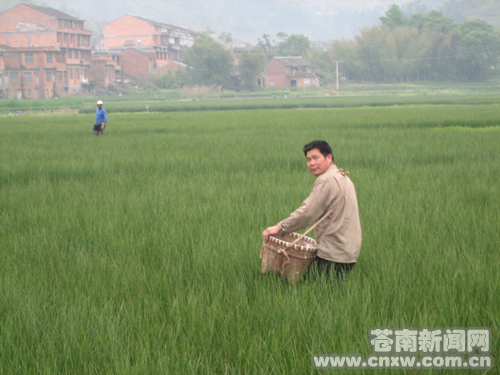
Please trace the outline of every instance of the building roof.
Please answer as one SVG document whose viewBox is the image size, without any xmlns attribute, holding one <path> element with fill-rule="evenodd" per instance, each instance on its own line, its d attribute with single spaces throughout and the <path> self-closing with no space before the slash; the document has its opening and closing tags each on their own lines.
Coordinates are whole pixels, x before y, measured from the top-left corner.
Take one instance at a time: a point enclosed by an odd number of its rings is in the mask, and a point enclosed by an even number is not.
<svg viewBox="0 0 500 375">
<path fill-rule="evenodd" d="M 38 5 L 28 4 L 23 4 L 29 7 L 45 14 L 53 17 L 81 21 L 79 19 L 67 14 L 50 7 L 36 6 Z"/>
<path fill-rule="evenodd" d="M 15 47 L 3 45 L 0 45 L 0 50 L 6 52 L 8 51 L 13 52 L 60 52 L 62 48 L 55 46 L 37 46 L 35 47 L 31 46 Z"/>
<path fill-rule="evenodd" d="M 232 38 L 231 37 L 232 40 L 228 43 L 223 46 L 227 50 L 239 50 L 237 51 L 245 50 L 249 50 L 255 47 L 250 43 L 238 39 Z"/>
<path fill-rule="evenodd" d="M 172 25 L 156 21 L 142 17 L 133 15 L 128 15 L 143 20 L 154 26 L 161 26 L 174 29 L 180 30 L 191 33 L 196 33 L 195 31 L 184 27 Z"/>
<path fill-rule="evenodd" d="M 17 27 L 20 32 L 29 31 L 34 31 L 51 32 L 55 31 L 55 29 L 41 25 L 32 24 L 24 23 L 18 23 Z"/>
<path fill-rule="evenodd" d="M 314 65 L 312 64 L 302 57 L 298 56 L 299 57 L 275 57 L 276 61 L 277 60 L 285 66 L 310 66 Z"/>
<path fill-rule="evenodd" d="M 138 48 L 132 47 L 128 47 L 123 50 L 123 52 L 124 52 L 128 50 L 132 50 L 133 51 L 141 54 L 148 57 L 149 59 L 153 59 L 152 58 L 147 52 L 151 52 L 150 51 L 142 50 Z"/>
</svg>

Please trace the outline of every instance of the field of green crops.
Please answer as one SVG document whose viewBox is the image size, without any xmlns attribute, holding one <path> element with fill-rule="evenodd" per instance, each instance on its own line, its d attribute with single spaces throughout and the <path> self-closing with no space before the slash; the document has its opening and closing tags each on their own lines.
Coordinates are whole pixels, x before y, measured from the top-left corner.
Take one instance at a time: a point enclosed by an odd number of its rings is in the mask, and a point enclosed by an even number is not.
<svg viewBox="0 0 500 375">
<path fill-rule="evenodd" d="M 500 363 L 500 103 L 431 105 L 424 104 L 375 107 L 247 110 L 145 113 L 111 113 L 104 137 L 92 137 L 93 114 L 0 117 L 0 374 L 317 374 L 310 357 L 314 354 L 372 354 L 368 330 L 373 327 L 441 327 L 489 327 L 492 331 L 492 350 L 495 366 L 488 374 L 497 374 Z M 326 139 L 333 147 L 336 165 L 349 171 L 357 190 L 364 242 L 358 263 L 342 288 L 310 277 L 294 286 L 260 272 L 261 232 L 294 211 L 309 193 L 314 179 L 307 169 L 301 148 L 313 139 Z M 487 370 L 364 370 L 322 371 L 318 373 L 373 374 L 483 374 Z"/>
</svg>

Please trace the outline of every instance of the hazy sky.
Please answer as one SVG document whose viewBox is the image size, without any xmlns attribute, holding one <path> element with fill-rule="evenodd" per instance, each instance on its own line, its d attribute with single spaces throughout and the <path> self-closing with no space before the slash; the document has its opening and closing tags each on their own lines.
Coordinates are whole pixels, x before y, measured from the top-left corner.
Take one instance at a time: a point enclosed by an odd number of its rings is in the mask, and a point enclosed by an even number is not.
<svg viewBox="0 0 500 375">
<path fill-rule="evenodd" d="M 190 28 L 196 31 L 203 31 L 211 27 L 217 34 L 228 32 L 235 38 L 254 43 L 265 34 L 273 36 L 282 31 L 288 34 L 302 34 L 313 40 L 325 41 L 343 38 L 351 39 L 361 27 L 379 24 L 379 17 L 385 13 L 391 4 L 404 5 L 410 3 L 418 3 L 430 8 L 437 8 L 445 0 L 262 0 L 82 0 L 35 0 L 40 5 L 48 5 L 87 21 L 87 27 L 95 30 L 98 26 L 127 14 L 137 15 L 157 21 Z M 14 3 L 18 0 L 0 0 L 1 2 Z"/>
</svg>

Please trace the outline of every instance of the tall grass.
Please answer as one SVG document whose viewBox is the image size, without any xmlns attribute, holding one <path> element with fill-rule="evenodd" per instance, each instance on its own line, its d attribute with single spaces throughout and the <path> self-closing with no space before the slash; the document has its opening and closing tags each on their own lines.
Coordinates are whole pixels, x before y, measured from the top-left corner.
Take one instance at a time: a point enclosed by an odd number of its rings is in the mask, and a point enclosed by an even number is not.
<svg viewBox="0 0 500 375">
<path fill-rule="evenodd" d="M 499 363 L 499 274 L 500 168 L 499 163 L 500 105 L 418 105 L 399 107 L 293 110 L 218 111 L 174 113 L 112 114 L 103 138 L 91 136 L 92 115 L 50 116 L 27 116 L 1 119 L 0 309 L 0 374 L 126 374 L 165 373 L 234 374 L 314 374 L 310 355 L 324 353 L 370 355 L 368 330 L 375 326 L 410 327 L 490 327 L 493 332 L 492 355 Z M 261 231 L 287 216 L 309 194 L 314 178 L 306 169 L 301 147 L 312 139 L 327 139 L 333 146 L 336 164 L 349 171 L 357 189 L 363 232 L 363 245 L 360 258 L 343 289 L 309 278 L 295 287 L 260 272 Z M 357 374 L 388 374 L 401 372 L 386 370 L 344 371 Z"/>
<path fill-rule="evenodd" d="M 107 113 L 128 112 L 167 112 L 221 110 L 270 109 L 292 109 L 323 108 L 345 108 L 369 106 L 379 107 L 401 105 L 431 104 L 435 105 L 484 104 L 500 104 L 500 95 L 456 96 L 448 95 L 428 97 L 422 96 L 417 98 L 392 96 L 378 97 L 373 96 L 304 98 L 290 95 L 286 99 L 282 97 L 263 99 L 234 100 L 180 101 L 161 101 L 113 102 L 106 104 Z M 78 111 L 83 114 L 95 112 L 94 104 L 86 106 Z"/>
</svg>

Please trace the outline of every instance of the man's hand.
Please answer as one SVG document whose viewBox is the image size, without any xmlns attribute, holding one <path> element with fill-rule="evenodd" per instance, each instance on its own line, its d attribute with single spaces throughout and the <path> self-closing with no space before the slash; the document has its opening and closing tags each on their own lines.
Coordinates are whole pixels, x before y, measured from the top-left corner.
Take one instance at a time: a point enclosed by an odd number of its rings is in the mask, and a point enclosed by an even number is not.
<svg viewBox="0 0 500 375">
<path fill-rule="evenodd" d="M 277 225 L 276 226 L 268 227 L 262 234 L 264 242 L 266 242 L 269 240 L 269 236 L 273 236 L 278 234 L 281 232 L 281 228 Z"/>
<path fill-rule="evenodd" d="M 101 127 L 102 131 L 105 127 L 105 123 L 102 123 Z"/>
</svg>

